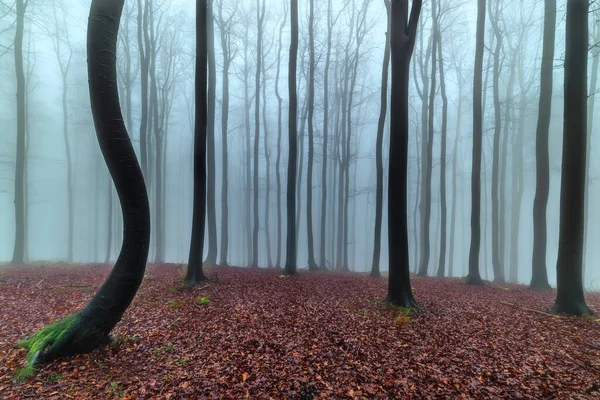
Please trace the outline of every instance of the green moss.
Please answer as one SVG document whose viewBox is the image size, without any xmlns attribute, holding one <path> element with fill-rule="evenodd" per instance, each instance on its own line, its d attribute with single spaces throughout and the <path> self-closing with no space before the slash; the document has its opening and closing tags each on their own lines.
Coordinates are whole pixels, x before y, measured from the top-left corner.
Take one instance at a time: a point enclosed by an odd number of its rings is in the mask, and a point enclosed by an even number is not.
<svg viewBox="0 0 600 400">
<path fill-rule="evenodd" d="M 35 374 L 35 366 L 39 363 L 41 354 L 42 355 L 47 347 L 52 345 L 58 341 L 61 337 L 77 320 L 77 314 L 72 314 L 43 328 L 34 335 L 20 342 L 15 346 L 27 349 L 27 365 L 23 368 L 15 373 L 15 376 L 21 381 Z"/>
<path fill-rule="evenodd" d="M 210 300 L 209 297 L 202 297 L 197 299 L 198 304 L 202 305 L 206 305 L 210 304 Z"/>
</svg>

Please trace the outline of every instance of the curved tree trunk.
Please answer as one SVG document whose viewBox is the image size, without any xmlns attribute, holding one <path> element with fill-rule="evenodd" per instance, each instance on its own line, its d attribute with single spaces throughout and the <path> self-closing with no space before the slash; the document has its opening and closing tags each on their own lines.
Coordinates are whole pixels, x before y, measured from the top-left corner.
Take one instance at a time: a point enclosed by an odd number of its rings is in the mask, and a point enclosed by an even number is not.
<svg viewBox="0 0 600 400">
<path fill-rule="evenodd" d="M 48 326 L 20 344 L 29 349 L 28 356 L 30 368 L 41 362 L 45 362 L 61 357 L 90 351 L 109 342 L 109 333 L 120 320 L 133 299 L 143 278 L 148 254 L 150 231 L 150 214 L 147 193 L 140 166 L 125 127 L 118 100 L 116 62 L 116 50 L 117 36 L 124 0 L 93 0 L 89 16 L 87 49 L 89 82 L 91 106 L 99 144 L 118 193 L 124 218 L 124 235 L 121 253 L 113 269 L 102 286 L 83 310 Z"/>
<path fill-rule="evenodd" d="M 208 108 L 207 99 L 208 49 L 208 34 L 207 30 L 208 12 L 207 0 L 197 0 L 196 7 L 196 64 L 195 87 L 195 120 L 194 145 L 194 180 L 192 230 L 188 266 L 185 281 L 190 285 L 195 285 L 199 282 L 207 279 L 202 270 L 206 212 L 206 152 L 207 118 Z"/>
</svg>

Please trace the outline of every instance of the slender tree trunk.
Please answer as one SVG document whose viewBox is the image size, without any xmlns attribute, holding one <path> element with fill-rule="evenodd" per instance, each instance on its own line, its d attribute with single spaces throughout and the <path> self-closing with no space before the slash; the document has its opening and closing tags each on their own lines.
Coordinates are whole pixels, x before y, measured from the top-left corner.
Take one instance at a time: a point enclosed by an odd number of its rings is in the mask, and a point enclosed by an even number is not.
<svg viewBox="0 0 600 400">
<path fill-rule="evenodd" d="M 457 209 L 456 205 L 457 201 L 457 181 L 458 145 L 461 131 L 462 101 L 462 94 L 463 90 L 462 81 L 462 73 L 460 70 L 460 66 L 457 66 L 458 90 L 456 125 L 456 130 L 452 154 L 452 205 L 450 227 L 449 259 L 448 276 L 451 277 L 454 275 L 454 253 L 456 244 L 456 215 Z"/>
<path fill-rule="evenodd" d="M 315 259 L 313 227 L 313 215 L 312 211 L 313 207 L 312 200 L 313 171 L 314 151 L 314 113 L 315 91 L 314 84 L 315 74 L 314 23 L 314 0 L 309 0 L 309 18 L 308 23 L 309 49 L 309 65 L 308 88 L 308 151 L 307 174 L 307 231 L 308 253 L 308 266 L 309 270 L 314 270 L 318 269 Z"/>
<path fill-rule="evenodd" d="M 25 228 L 25 209 L 24 205 L 25 201 L 24 195 L 25 187 L 24 176 L 25 178 L 25 137 L 26 131 L 25 108 L 25 99 L 26 95 L 25 76 L 23 64 L 23 50 L 24 20 L 27 3 L 22 0 L 16 0 L 16 30 L 14 42 L 15 67 L 17 86 L 16 104 L 17 112 L 17 121 L 15 177 L 15 183 L 14 201 L 15 209 L 15 236 L 13 256 L 11 263 L 16 265 L 23 264 L 24 260 Z"/>
<path fill-rule="evenodd" d="M 232 25 L 229 23 L 224 23 L 222 12 L 223 0 L 219 4 L 220 32 L 221 45 L 223 56 L 222 87 L 221 127 L 222 172 L 221 199 L 221 245 L 219 266 L 228 266 L 229 234 L 228 217 L 229 213 L 228 196 L 228 139 L 229 95 L 229 71 L 231 59 L 231 52 L 228 29 Z"/>
<path fill-rule="evenodd" d="M 533 243 L 531 288 L 537 290 L 545 290 L 550 288 L 548 281 L 546 263 L 547 229 L 546 215 L 549 192 L 549 153 L 548 144 L 553 84 L 553 73 L 555 38 L 556 14 L 556 0 L 545 0 L 544 30 L 540 87 L 539 110 L 536 134 L 536 189 L 533 208 L 533 216 L 534 238 Z"/>
<path fill-rule="evenodd" d="M 266 96 L 266 83 L 267 79 L 265 61 L 265 56 L 263 53 L 262 58 L 262 88 L 264 101 L 262 107 L 263 135 L 263 140 L 265 156 L 266 172 L 265 181 L 266 179 L 265 200 L 265 232 L 267 256 L 267 267 L 272 269 L 273 265 L 271 246 L 270 227 L 269 219 L 270 213 L 270 193 L 271 189 L 270 184 L 270 150 L 268 144 L 268 130 Z M 263 2 L 263 8 L 264 6 L 264 0 Z"/>
<path fill-rule="evenodd" d="M 287 19 L 287 3 L 284 2 L 284 16 L 280 25 L 278 42 L 276 70 L 275 87 L 275 92 L 278 103 L 278 128 L 277 145 L 276 168 L 277 212 L 277 244 L 276 261 L 275 265 L 278 270 L 281 266 L 282 232 L 282 224 L 281 179 L 281 142 L 283 133 L 282 132 L 282 106 L 283 100 L 279 91 L 279 84 L 281 65 L 281 54 L 283 42 L 282 40 L 283 32 Z"/>
<path fill-rule="evenodd" d="M 511 236 L 509 272 L 509 281 L 513 283 L 518 283 L 519 267 L 519 239 L 522 198 L 524 188 L 523 167 L 523 155 L 525 124 L 525 119 L 527 108 L 527 94 L 524 73 L 523 58 L 521 55 L 518 66 L 519 83 L 520 89 L 519 112 L 519 119 L 517 132 L 513 139 L 512 146 L 513 161 L 512 196 Z"/>
<path fill-rule="evenodd" d="M 551 311 L 558 313 L 565 313 L 573 315 L 586 315 L 594 313 L 585 302 L 582 269 L 586 168 L 586 157 L 581 156 L 587 152 L 587 134 L 586 130 L 587 114 L 587 92 L 588 24 L 589 0 L 568 0 L 567 5 L 565 50 L 564 123 L 560 202 L 560 224 L 557 266 L 557 296 Z"/>
<path fill-rule="evenodd" d="M 297 152 L 297 91 L 296 84 L 298 41 L 298 0 L 291 0 L 290 14 L 291 28 L 291 37 L 288 78 L 289 102 L 289 139 L 288 175 L 287 178 L 287 243 L 285 273 L 291 275 L 296 273 L 296 242 L 295 199 Z"/>
<path fill-rule="evenodd" d="M 305 135 L 304 135 L 308 112 L 307 103 L 307 99 L 305 99 L 301 114 L 301 118 L 298 137 L 299 156 L 296 189 L 296 221 L 297 233 L 301 227 L 302 199 L 302 183 L 304 159 L 304 141 Z M 296 235 L 296 248 L 298 248 L 299 236 L 298 232 Z"/>
<path fill-rule="evenodd" d="M 390 54 L 390 42 L 391 20 L 390 16 L 391 8 L 390 0 L 383 0 L 386 8 L 388 23 L 386 35 L 386 43 L 384 53 L 382 72 L 382 81 L 380 103 L 381 101 L 376 142 L 376 171 L 377 175 L 376 182 L 375 226 L 374 248 L 371 272 L 372 277 L 380 277 L 380 265 L 381 237 L 383 198 L 383 139 L 387 109 L 387 104 Z"/>
<path fill-rule="evenodd" d="M 147 157 L 148 149 L 147 142 L 148 120 L 148 90 L 149 68 L 149 56 L 147 47 L 148 43 L 144 35 L 147 35 L 148 27 L 148 12 L 150 0 L 144 0 L 144 5 L 142 10 L 142 0 L 137 0 L 138 8 L 137 26 L 138 40 L 138 48 L 140 56 L 141 92 L 141 108 L 140 113 L 141 117 L 139 133 L 140 137 L 140 148 L 142 170 L 146 178 L 148 174 L 148 164 Z"/>
<path fill-rule="evenodd" d="M 244 154 L 246 158 L 245 169 L 246 180 L 245 181 L 246 193 L 245 210 L 246 232 L 246 247 L 248 264 L 250 264 L 253 257 L 252 250 L 252 230 L 251 207 L 252 202 L 251 189 L 252 182 L 251 177 L 251 153 L 252 155 L 250 132 L 251 134 L 250 121 L 250 115 L 251 101 L 249 93 L 249 84 L 250 64 L 248 52 L 249 44 L 248 32 L 249 28 L 247 25 L 245 28 L 244 45 L 244 102 L 245 150 Z"/>
<path fill-rule="evenodd" d="M 497 5 L 495 14 L 491 16 L 490 20 L 495 33 L 496 43 L 494 54 L 493 77 L 494 120 L 495 120 L 494 132 L 493 151 L 491 192 L 492 200 L 492 263 L 494 274 L 494 282 L 500 283 L 504 282 L 504 267 L 502 262 L 499 220 L 500 216 L 499 179 L 500 149 L 501 127 L 502 122 L 499 89 L 499 82 L 501 67 L 500 58 L 500 54 L 503 38 L 498 26 L 499 22 L 499 1 L 495 0 Z"/>
<path fill-rule="evenodd" d="M 471 284 L 480 284 L 482 283 L 479 271 L 479 258 L 481 229 L 480 224 L 481 182 L 482 125 L 482 106 L 481 102 L 482 86 L 482 69 L 483 59 L 485 24 L 485 0 L 478 0 L 477 33 L 475 63 L 474 71 L 473 104 L 473 148 L 472 163 L 471 194 L 472 198 L 471 205 L 472 209 L 471 216 L 471 242 L 469 256 L 469 272 L 467 278 L 467 282 Z"/>
<path fill-rule="evenodd" d="M 217 262 L 218 251 L 217 246 L 218 245 L 216 219 L 216 182 L 215 137 L 215 121 L 216 99 L 216 71 L 215 48 L 214 32 L 213 1 L 208 1 L 207 15 L 208 55 L 208 101 L 207 99 L 208 112 L 206 146 L 207 144 L 207 191 L 206 196 L 208 239 L 208 251 L 206 261 L 208 265 L 215 265 Z"/>
<path fill-rule="evenodd" d="M 437 29 L 437 41 L 439 56 L 439 64 L 440 84 L 442 100 L 442 118 L 441 141 L 440 170 L 440 205 L 441 209 L 440 244 L 440 254 L 437 275 L 441 277 L 445 276 L 446 254 L 447 222 L 446 185 L 446 159 L 447 137 L 447 125 L 448 103 L 445 84 L 445 76 L 441 36 L 438 26 Z"/>
<path fill-rule="evenodd" d="M 190 285 L 195 285 L 199 282 L 207 279 L 203 272 L 202 266 L 205 230 L 206 210 L 206 150 L 208 106 L 207 102 L 208 48 L 208 18 L 209 14 L 207 0 L 196 0 L 196 43 L 195 88 L 195 120 L 194 145 L 194 178 L 193 203 L 192 230 L 188 266 L 185 281 Z"/>
<path fill-rule="evenodd" d="M 437 46 L 437 38 L 435 34 L 432 34 L 431 53 L 432 51 L 431 62 L 431 78 L 429 99 L 428 116 L 427 143 L 426 154 L 427 166 L 424 172 L 424 214 L 423 218 L 424 224 L 424 229 L 422 233 L 422 255 L 418 275 L 423 276 L 427 276 L 430 256 L 430 238 L 432 183 L 433 147 L 434 133 L 434 118 L 435 104 L 436 82 L 437 54 L 436 50 Z M 436 0 L 432 0 L 432 23 L 435 31 L 437 22 L 436 12 L 437 12 Z"/>
</svg>

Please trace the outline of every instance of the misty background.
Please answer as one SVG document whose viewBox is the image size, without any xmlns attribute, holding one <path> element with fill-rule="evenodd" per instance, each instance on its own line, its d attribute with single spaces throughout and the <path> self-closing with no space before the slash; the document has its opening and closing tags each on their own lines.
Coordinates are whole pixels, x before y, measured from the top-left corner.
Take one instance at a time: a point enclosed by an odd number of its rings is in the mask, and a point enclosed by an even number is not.
<svg viewBox="0 0 600 400">
<path fill-rule="evenodd" d="M 121 239 L 121 216 L 113 186 L 99 151 L 90 114 L 85 49 L 88 1 L 30 0 L 25 15 L 24 64 L 27 88 L 26 197 L 26 257 L 28 262 L 57 261 L 103 263 L 117 258 Z M 381 75 L 387 25 L 384 0 L 331 0 L 334 23 L 331 42 L 327 41 L 328 1 L 315 2 L 315 104 L 314 119 L 313 224 L 316 254 L 319 259 L 324 123 L 329 127 L 326 230 L 326 258 L 330 267 L 337 263 L 338 236 L 342 235 L 350 271 L 367 272 L 372 266 L 375 209 L 375 143 L 380 105 Z M 543 18 L 543 1 L 491 0 L 486 22 L 486 51 L 484 57 L 484 129 L 482 175 L 482 232 L 481 277 L 492 279 L 491 214 L 492 149 L 495 119 L 492 80 L 496 39 L 489 19 L 495 14 L 501 28 L 499 96 L 503 121 L 501 161 L 504 189 L 500 195 L 501 222 L 505 221 L 505 261 L 517 243 L 518 282 L 530 282 L 533 223 L 532 211 L 535 188 L 535 148 Z M 195 1 L 165 0 L 149 2 L 153 16 L 147 31 L 154 42 L 157 106 L 164 143 L 157 141 L 155 120 L 150 123 L 147 185 L 152 209 L 152 240 L 149 261 L 187 263 L 192 217 L 192 179 Z M 254 98 L 257 55 L 257 3 L 232 0 L 213 0 L 216 71 L 216 100 L 214 133 L 216 229 L 220 241 L 222 170 L 222 30 L 230 41 L 228 132 L 228 264 L 242 266 L 251 265 L 249 232 L 253 187 L 247 185 L 248 161 L 254 162 L 253 148 L 248 153 L 247 138 L 254 145 Z M 446 186 L 448 215 L 456 207 L 456 225 L 453 235 L 448 222 L 448 239 L 454 250 L 445 254 L 455 276 L 466 276 L 470 233 L 470 194 L 472 135 L 472 81 L 475 35 L 475 3 L 441 0 L 440 25 L 448 107 Z M 280 0 L 266 0 L 264 23 L 264 71 L 261 75 L 259 170 L 259 266 L 275 265 L 278 240 L 276 165 L 277 141 L 280 133 L 282 213 L 285 217 L 287 149 L 287 74 L 289 39 L 289 14 L 281 32 L 281 49 L 278 53 L 280 29 L 286 9 Z M 13 51 L 15 13 L 11 0 L 0 0 L 0 261 L 11 261 L 14 242 L 14 172 L 16 141 L 16 89 Z M 409 237 L 411 245 L 411 271 L 416 267 L 419 254 L 422 157 L 423 102 L 420 94 L 431 81 L 429 41 L 432 32 L 430 2 L 425 2 L 411 67 L 409 191 Z M 559 6 L 550 141 L 550 195 L 548 205 L 548 273 L 550 284 L 556 284 L 563 107 L 564 8 Z M 141 83 L 138 32 L 138 2 L 128 0 L 121 21 L 118 61 L 120 99 L 129 133 L 140 158 Z M 308 1 L 300 0 L 300 42 L 298 72 L 299 182 L 298 267 L 308 266 L 306 218 L 307 162 Z M 438 77 L 434 110 L 430 273 L 435 273 L 440 245 L 440 167 L 442 103 Z M 600 289 L 599 249 L 595 245 L 599 239 L 598 212 L 592 205 L 588 215 L 585 284 L 589 289 Z M 349 126 L 348 191 L 340 196 L 348 205 L 347 234 L 340 233 L 337 168 L 342 165 L 342 130 Z M 597 137 L 590 129 L 589 205 L 600 199 L 598 184 Z M 594 8 L 590 21 L 590 77 L 600 30 L 599 13 Z M 329 83 L 329 120 L 324 121 L 324 60 L 328 47 L 332 50 Z M 387 197 L 384 192 L 381 269 L 387 271 Z M 343 89 L 355 77 L 350 121 L 344 125 Z M 157 162 L 162 162 L 162 208 L 157 211 Z M 282 101 L 282 132 L 278 130 L 277 84 Z M 384 147 L 384 170 L 387 174 L 388 129 L 386 124 Z M 511 215 L 519 211 L 518 229 L 511 229 Z M 164 255 L 157 255 L 157 241 L 164 241 Z M 589 107 L 592 128 L 600 123 Z M 281 62 L 279 80 L 275 80 L 278 57 Z M 164 160 L 157 160 L 157 149 L 162 149 Z M 206 254 L 212 238 L 207 234 Z M 251 98 L 243 96 L 247 87 Z"/>
</svg>

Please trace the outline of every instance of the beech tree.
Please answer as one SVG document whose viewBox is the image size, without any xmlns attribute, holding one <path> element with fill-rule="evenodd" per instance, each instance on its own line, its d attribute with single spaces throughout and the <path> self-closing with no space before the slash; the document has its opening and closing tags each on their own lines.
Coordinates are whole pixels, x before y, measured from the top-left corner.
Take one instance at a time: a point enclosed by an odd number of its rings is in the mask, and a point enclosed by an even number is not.
<svg viewBox="0 0 600 400">
<path fill-rule="evenodd" d="M 541 290 L 550 289 L 547 276 L 546 258 L 547 238 L 547 224 L 546 219 L 549 190 L 549 156 L 548 141 L 550 121 L 552 94 L 556 15 L 556 0 L 545 0 L 544 29 L 540 87 L 539 108 L 536 136 L 536 189 L 533 208 L 533 235 L 532 276 L 530 284 L 531 289 Z"/>
<path fill-rule="evenodd" d="M 81 311 L 47 326 L 34 335 L 18 344 L 27 349 L 28 364 L 20 374 L 22 378 L 32 374 L 37 364 L 54 360 L 59 357 L 88 352 L 110 342 L 109 333 L 118 322 L 132 301 L 143 278 L 148 254 L 150 234 L 150 213 L 146 188 L 141 170 L 123 120 L 118 99 L 116 55 L 117 37 L 124 0 L 92 0 L 88 23 L 87 42 L 88 71 L 91 107 L 98 141 L 113 181 L 117 189 L 123 214 L 124 232 L 121 253 L 110 274 L 98 291 Z"/>
<path fill-rule="evenodd" d="M 381 234 L 383 199 L 383 139 L 387 106 L 389 69 L 390 57 L 391 9 L 390 0 L 384 0 L 387 16 L 387 22 L 386 43 L 384 51 L 383 67 L 382 68 L 381 101 L 377 132 L 376 145 L 376 171 L 377 175 L 376 190 L 374 250 L 370 276 L 375 277 L 380 277 L 380 266 Z"/>
<path fill-rule="evenodd" d="M 482 139 L 483 135 L 482 128 L 482 77 L 484 44 L 485 24 L 485 0 L 478 0 L 477 14 L 476 47 L 473 88 L 473 142 L 472 165 L 471 190 L 471 242 L 469 256 L 469 270 L 467 278 L 467 283 L 474 284 L 482 284 L 479 269 L 479 260 L 481 233 L 480 218 L 481 192 L 481 169 Z"/>
<path fill-rule="evenodd" d="M 412 308 L 418 307 L 411 289 L 410 279 L 408 229 L 407 212 L 408 142 L 409 117 L 408 112 L 408 100 L 410 61 L 414 47 L 419 17 L 422 5 L 422 0 L 413 0 L 409 18 L 409 7 L 408 0 L 392 0 L 391 7 L 391 37 L 390 41 L 391 51 L 392 78 L 391 85 L 391 108 L 395 111 L 391 114 L 390 137 L 388 203 L 388 234 L 389 258 L 388 301 L 396 305 Z"/>
<path fill-rule="evenodd" d="M 291 275 L 296 273 L 296 265 L 297 261 L 296 257 L 296 225 L 295 214 L 296 204 L 295 199 L 297 152 L 297 91 L 296 84 L 298 41 L 298 0 L 291 0 L 291 5 L 290 10 L 291 38 L 288 75 L 289 105 L 288 138 L 289 144 L 287 187 L 287 242 L 285 272 Z"/>
<path fill-rule="evenodd" d="M 563 146 L 560 199 L 560 225 L 557 267 L 557 296 L 551 311 L 558 313 L 565 313 L 575 315 L 583 315 L 594 314 L 586 304 L 584 296 L 582 259 L 583 253 L 584 216 L 587 138 L 587 69 L 588 47 L 588 20 L 589 0 L 568 0 L 567 5 L 564 78 L 564 109 Z"/>
<path fill-rule="evenodd" d="M 188 285 L 195 285 L 199 282 L 207 279 L 203 272 L 202 266 L 205 230 L 206 210 L 206 151 L 207 117 L 208 107 L 207 103 L 208 47 L 208 0 L 197 0 L 196 5 L 196 61 L 195 84 L 195 118 L 194 141 L 194 180 L 192 230 L 188 265 L 185 280 Z"/>
</svg>

